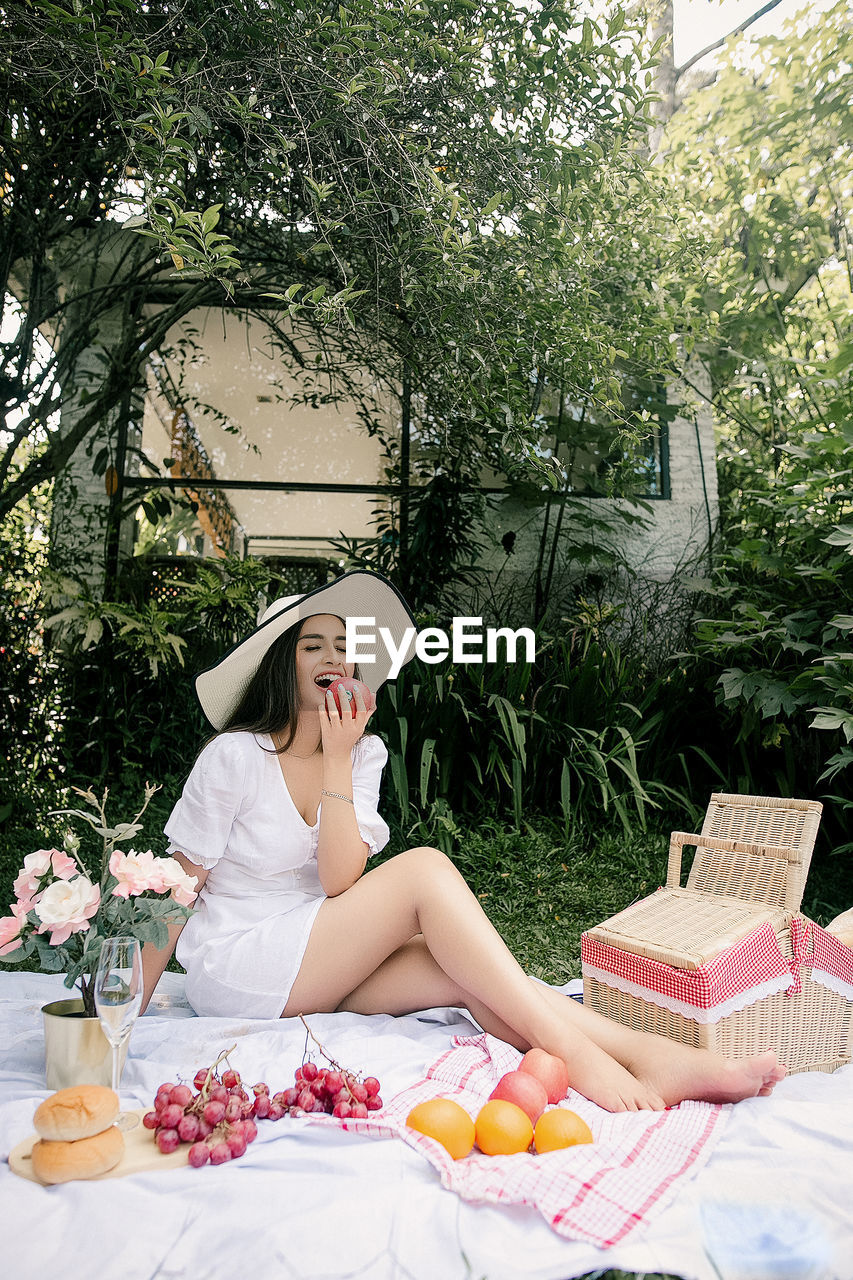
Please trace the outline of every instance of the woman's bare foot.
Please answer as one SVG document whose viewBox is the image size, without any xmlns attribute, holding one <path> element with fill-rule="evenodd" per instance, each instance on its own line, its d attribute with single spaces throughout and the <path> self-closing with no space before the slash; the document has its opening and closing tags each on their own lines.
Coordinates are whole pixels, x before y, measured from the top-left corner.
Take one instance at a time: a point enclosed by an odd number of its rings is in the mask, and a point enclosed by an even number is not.
<svg viewBox="0 0 853 1280">
<path fill-rule="evenodd" d="M 723 1103 L 730 1103 L 757 1096 L 768 1096 L 787 1073 L 787 1069 L 779 1064 L 775 1052 L 768 1049 L 765 1053 L 747 1058 L 731 1060 L 709 1055 L 713 1060 L 706 1077 L 701 1071 L 694 1085 L 694 1096 L 700 1100 Z"/>
<path fill-rule="evenodd" d="M 787 1069 L 779 1064 L 774 1050 L 743 1059 L 727 1059 L 715 1053 L 665 1041 L 666 1051 L 654 1044 L 640 1055 L 647 1060 L 631 1063 L 639 1079 L 646 1081 L 650 1088 L 658 1090 L 669 1107 L 687 1099 L 717 1103 L 733 1103 L 751 1097 L 768 1096 L 787 1073 Z"/>
<path fill-rule="evenodd" d="M 579 1033 L 570 1055 L 564 1054 L 571 1087 L 610 1112 L 619 1112 L 643 1110 L 662 1111 L 667 1105 L 653 1084 L 639 1079 L 605 1051 Z"/>
<path fill-rule="evenodd" d="M 773 1051 L 740 1059 L 728 1059 L 719 1054 L 624 1025 L 560 995 L 546 990 L 549 1004 L 571 1024 L 573 1035 L 568 1047 L 564 1038 L 559 1051 L 568 1063 L 571 1083 L 593 1100 L 613 1111 L 630 1106 L 674 1106 L 687 1099 L 729 1104 L 750 1097 L 766 1097 L 787 1073 Z M 632 1086 L 601 1064 L 601 1056 L 622 1067 L 635 1082 Z M 595 1073 L 601 1075 L 602 1085 L 595 1091 Z M 638 1084 L 644 1091 L 637 1093 Z"/>
</svg>

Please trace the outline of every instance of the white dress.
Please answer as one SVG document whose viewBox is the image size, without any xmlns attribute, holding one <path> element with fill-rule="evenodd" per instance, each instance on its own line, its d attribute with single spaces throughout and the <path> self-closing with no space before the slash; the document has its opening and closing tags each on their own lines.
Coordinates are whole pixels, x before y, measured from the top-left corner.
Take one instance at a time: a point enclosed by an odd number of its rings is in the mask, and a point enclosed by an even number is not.
<svg viewBox="0 0 853 1280">
<path fill-rule="evenodd" d="M 318 876 L 317 858 L 320 812 L 313 827 L 305 822 L 292 800 L 270 737 L 241 731 L 221 734 L 202 750 L 165 827 L 170 853 L 177 852 L 210 872 L 177 944 L 176 957 L 186 970 L 186 994 L 198 1015 L 255 1018 L 279 1018 L 299 969 L 316 915 L 325 898 Z M 383 848 L 389 837 L 388 827 L 377 811 L 379 783 L 388 752 L 379 737 L 367 734 L 353 748 L 353 797 L 359 830 L 372 855 Z"/>
</svg>

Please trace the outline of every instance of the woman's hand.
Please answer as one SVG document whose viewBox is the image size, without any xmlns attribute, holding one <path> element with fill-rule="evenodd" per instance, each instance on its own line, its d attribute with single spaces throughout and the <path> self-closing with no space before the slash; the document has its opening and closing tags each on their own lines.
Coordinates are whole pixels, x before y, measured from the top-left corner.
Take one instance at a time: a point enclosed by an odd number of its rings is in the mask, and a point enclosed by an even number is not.
<svg viewBox="0 0 853 1280">
<path fill-rule="evenodd" d="M 353 803 L 352 749 L 362 735 L 371 713 L 367 711 L 360 689 L 355 688 L 353 703 L 346 702 L 342 715 L 330 690 L 326 693 L 325 704 L 319 708 L 323 758 L 322 788 L 323 794 L 317 850 L 318 872 L 326 896 L 333 897 L 351 887 L 363 872 L 369 850 L 360 833 Z"/>
<path fill-rule="evenodd" d="M 326 760 L 349 759 L 352 749 L 363 734 L 372 712 L 368 712 L 360 689 L 355 688 L 352 705 L 347 701 L 344 715 L 339 710 L 331 689 L 326 691 L 325 704 L 318 707 L 323 755 Z M 354 705 L 356 714 L 351 714 L 350 709 Z"/>
<path fill-rule="evenodd" d="M 318 838 L 317 853 L 318 874 L 322 888 L 328 897 L 334 897 L 350 888 L 360 877 L 364 870 L 369 852 L 369 846 L 361 837 L 352 805 L 340 799 L 343 792 L 324 795 Z"/>
</svg>

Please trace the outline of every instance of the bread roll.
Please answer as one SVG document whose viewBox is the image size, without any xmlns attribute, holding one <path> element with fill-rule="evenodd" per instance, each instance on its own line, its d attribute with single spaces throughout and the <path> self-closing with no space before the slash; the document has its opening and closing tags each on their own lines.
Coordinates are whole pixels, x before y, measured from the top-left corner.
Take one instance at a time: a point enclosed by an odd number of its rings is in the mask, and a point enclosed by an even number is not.
<svg viewBox="0 0 853 1280">
<path fill-rule="evenodd" d="M 850 909 L 836 917 L 831 923 L 826 926 L 827 930 L 835 936 L 845 945 L 849 948 L 853 949 L 853 909 Z"/>
<path fill-rule="evenodd" d="M 37 1141 L 32 1150 L 32 1166 L 34 1174 L 43 1182 L 49 1184 L 63 1183 L 72 1180 L 93 1178 L 109 1171 L 119 1163 L 124 1153 L 124 1136 L 116 1126 L 111 1126 L 104 1131 L 93 1136 L 75 1141 Z"/>
<path fill-rule="evenodd" d="M 113 1090 L 99 1085 L 84 1084 L 60 1090 L 40 1104 L 34 1115 L 34 1126 L 40 1137 L 49 1141 L 69 1142 L 94 1136 L 109 1128 L 115 1121 L 119 1113 L 120 1106 L 118 1097 Z"/>
</svg>

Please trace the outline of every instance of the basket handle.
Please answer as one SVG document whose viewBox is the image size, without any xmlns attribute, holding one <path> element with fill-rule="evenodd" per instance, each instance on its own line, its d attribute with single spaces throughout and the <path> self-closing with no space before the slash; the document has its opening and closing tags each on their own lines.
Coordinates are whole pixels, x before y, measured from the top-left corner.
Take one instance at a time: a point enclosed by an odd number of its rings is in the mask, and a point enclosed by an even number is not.
<svg viewBox="0 0 853 1280">
<path fill-rule="evenodd" d="M 680 887 L 683 849 L 685 845 L 700 846 L 723 851 L 743 853 L 758 857 L 771 857 L 791 863 L 800 861 L 800 856 L 795 849 L 762 843 L 738 841 L 726 838 L 675 831 L 670 835 L 670 843 L 666 887 Z"/>
</svg>

